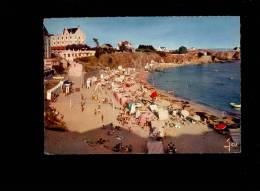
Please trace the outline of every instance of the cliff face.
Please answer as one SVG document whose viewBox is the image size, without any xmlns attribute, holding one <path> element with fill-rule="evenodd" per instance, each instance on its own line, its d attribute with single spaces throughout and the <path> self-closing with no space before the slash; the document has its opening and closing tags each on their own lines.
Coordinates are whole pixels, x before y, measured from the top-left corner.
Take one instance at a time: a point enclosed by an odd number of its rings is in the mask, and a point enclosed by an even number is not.
<svg viewBox="0 0 260 191">
<path fill-rule="evenodd" d="M 240 59 L 240 52 L 236 51 L 208 51 L 212 54 L 211 55 L 216 57 L 217 59 L 222 60 L 229 60 L 236 59 Z"/>
<path fill-rule="evenodd" d="M 190 53 L 192 52 L 185 54 L 172 54 L 168 53 L 159 55 L 158 53 L 151 53 L 147 52 L 145 53 L 141 52 L 129 53 L 126 52 L 120 53 L 105 54 L 101 55 L 99 59 L 95 58 L 92 58 L 91 61 L 93 65 L 109 66 L 114 67 L 121 65 L 125 67 L 142 67 L 147 64 L 145 63 L 150 63 L 153 61 L 159 63 L 174 63 L 178 64 L 191 63 L 208 63 L 217 62 L 221 60 L 230 60 L 236 58 L 240 58 L 240 54 L 239 52 L 237 53 L 233 51 L 225 52 L 221 51 L 223 52 L 210 52 L 206 55 L 198 56 L 198 53 Z M 88 63 L 88 58 L 84 58 L 86 59 L 80 59 L 83 61 Z"/>
</svg>

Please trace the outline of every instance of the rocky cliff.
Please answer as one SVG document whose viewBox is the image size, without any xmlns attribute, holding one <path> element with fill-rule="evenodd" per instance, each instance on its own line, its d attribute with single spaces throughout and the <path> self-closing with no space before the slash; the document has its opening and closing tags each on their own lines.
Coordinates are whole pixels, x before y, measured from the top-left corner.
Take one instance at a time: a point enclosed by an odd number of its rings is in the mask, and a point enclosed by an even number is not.
<svg viewBox="0 0 260 191">
<path fill-rule="evenodd" d="M 87 63 L 91 66 L 106 66 L 115 67 L 119 65 L 126 67 L 143 67 L 146 63 L 150 63 L 153 61 L 159 63 L 173 63 L 177 64 L 194 63 L 211 63 L 216 62 L 236 59 L 240 59 L 240 52 L 232 51 L 209 51 L 202 54 L 195 52 L 191 52 L 184 54 L 176 54 L 164 53 L 162 54 L 146 52 L 137 52 L 133 53 L 123 52 L 118 52 L 110 54 L 102 54 L 99 59 L 94 57 L 90 58 L 83 58 L 79 60 L 86 63 Z"/>
</svg>

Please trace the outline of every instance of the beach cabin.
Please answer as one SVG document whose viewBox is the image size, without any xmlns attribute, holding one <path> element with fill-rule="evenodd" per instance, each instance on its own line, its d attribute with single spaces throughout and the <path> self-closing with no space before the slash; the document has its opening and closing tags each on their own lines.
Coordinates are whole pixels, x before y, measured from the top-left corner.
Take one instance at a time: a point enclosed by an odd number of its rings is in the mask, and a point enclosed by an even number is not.
<svg viewBox="0 0 260 191">
<path fill-rule="evenodd" d="M 60 81 L 56 86 L 51 89 L 47 91 L 47 100 L 51 100 L 52 99 L 52 95 L 55 93 L 56 94 L 60 93 L 62 91 L 63 81 Z"/>
<path fill-rule="evenodd" d="M 159 121 L 160 120 L 168 120 L 169 119 L 169 115 L 168 110 L 163 109 L 159 109 L 158 112 Z"/>
</svg>

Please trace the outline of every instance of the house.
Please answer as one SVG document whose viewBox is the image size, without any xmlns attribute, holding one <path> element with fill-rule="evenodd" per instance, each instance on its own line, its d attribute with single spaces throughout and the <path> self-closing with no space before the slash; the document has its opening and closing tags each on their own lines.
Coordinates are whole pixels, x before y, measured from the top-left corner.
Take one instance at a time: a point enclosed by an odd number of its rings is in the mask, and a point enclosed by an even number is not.
<svg viewBox="0 0 260 191">
<path fill-rule="evenodd" d="M 53 50 L 53 53 L 57 56 L 61 58 L 66 59 L 68 61 L 72 61 L 77 58 L 87 57 L 94 56 L 96 51 L 94 50 Z"/>
<path fill-rule="evenodd" d="M 158 51 L 167 52 L 169 52 L 169 49 L 165 47 L 160 47 L 156 50 Z"/>
<path fill-rule="evenodd" d="M 52 35 L 50 37 L 50 43 L 51 47 L 64 46 L 75 44 L 84 44 L 85 40 L 85 35 L 81 30 L 79 26 L 75 28 L 64 28 L 63 32 L 62 34 Z"/>
<path fill-rule="evenodd" d="M 135 50 L 132 44 L 128 41 L 120 41 L 117 46 L 119 47 L 116 49 L 121 50 L 128 50 L 132 52 L 136 51 Z M 123 47 L 125 48 L 122 48 Z"/>
</svg>

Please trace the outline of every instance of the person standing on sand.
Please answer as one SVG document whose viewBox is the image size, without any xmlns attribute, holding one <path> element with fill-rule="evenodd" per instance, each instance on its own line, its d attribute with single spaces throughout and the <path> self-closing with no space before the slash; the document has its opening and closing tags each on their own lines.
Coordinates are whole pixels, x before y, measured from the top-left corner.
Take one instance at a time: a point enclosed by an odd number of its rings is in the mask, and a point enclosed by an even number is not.
<svg viewBox="0 0 260 191">
<path fill-rule="evenodd" d="M 103 126 L 104 124 L 104 117 L 102 112 L 101 119 Z"/>
</svg>

